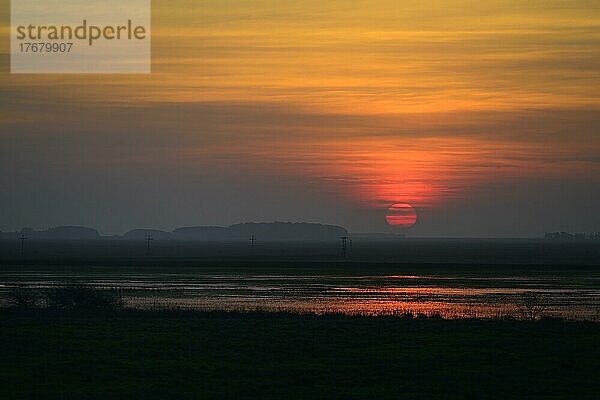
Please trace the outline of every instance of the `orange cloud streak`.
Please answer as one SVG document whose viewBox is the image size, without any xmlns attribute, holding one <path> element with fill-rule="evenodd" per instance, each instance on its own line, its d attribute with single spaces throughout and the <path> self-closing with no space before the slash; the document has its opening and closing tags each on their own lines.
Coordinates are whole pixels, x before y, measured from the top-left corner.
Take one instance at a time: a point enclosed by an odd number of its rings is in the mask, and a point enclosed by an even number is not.
<svg viewBox="0 0 600 400">
<path fill-rule="evenodd" d="M 275 147 L 248 148 L 251 159 L 246 166 L 263 168 L 266 173 L 275 171 L 279 174 L 299 175 L 317 182 L 327 190 L 340 194 L 358 204 L 383 209 L 397 203 L 406 203 L 419 208 L 431 207 L 446 201 L 463 197 L 483 184 L 503 178 L 531 176 L 548 176 L 560 174 L 576 174 L 578 170 L 589 170 L 589 163 L 578 161 L 563 161 L 571 154 L 576 154 L 577 150 L 561 149 L 550 153 L 538 144 L 520 143 L 461 137 L 393 137 L 354 138 L 350 140 L 333 139 L 307 142 L 297 142 L 291 139 Z M 555 159 L 564 159 L 557 163 Z"/>
</svg>

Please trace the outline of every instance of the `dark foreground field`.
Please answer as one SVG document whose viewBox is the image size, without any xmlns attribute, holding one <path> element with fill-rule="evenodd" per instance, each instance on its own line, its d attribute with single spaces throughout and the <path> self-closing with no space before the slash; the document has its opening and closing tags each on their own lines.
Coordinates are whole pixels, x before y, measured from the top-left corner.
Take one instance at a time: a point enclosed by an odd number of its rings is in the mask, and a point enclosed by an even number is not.
<svg viewBox="0 0 600 400">
<path fill-rule="evenodd" d="M 8 311 L 0 311 L 0 389 L 3 399 L 122 399 L 234 398 L 283 399 L 287 398 L 334 399 L 432 398 L 447 399 L 577 399 L 596 398 L 600 390 L 600 324 L 549 320 L 531 321 L 411 319 L 386 317 L 308 316 L 280 314 L 248 314 L 160 312 L 123 312 L 117 315 L 88 317 L 60 316 L 41 311 L 26 315 Z"/>
</svg>

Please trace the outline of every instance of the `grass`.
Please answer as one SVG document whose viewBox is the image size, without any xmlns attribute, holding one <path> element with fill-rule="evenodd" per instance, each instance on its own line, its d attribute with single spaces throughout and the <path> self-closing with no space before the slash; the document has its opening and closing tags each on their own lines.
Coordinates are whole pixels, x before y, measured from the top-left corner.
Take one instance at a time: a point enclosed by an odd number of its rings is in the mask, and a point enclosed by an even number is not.
<svg viewBox="0 0 600 400">
<path fill-rule="evenodd" d="M 489 399 L 522 398 L 535 399 L 596 398 L 600 385 L 597 374 L 600 369 L 600 324 L 551 320 L 534 321 L 413 319 L 386 317 L 319 316 L 261 313 L 140 312 L 124 311 L 102 316 L 78 316 L 41 310 L 23 313 L 3 309 L 0 313 L 0 388 L 3 399 L 200 399 L 248 398 L 271 399 L 299 398 L 314 399 Z"/>
</svg>

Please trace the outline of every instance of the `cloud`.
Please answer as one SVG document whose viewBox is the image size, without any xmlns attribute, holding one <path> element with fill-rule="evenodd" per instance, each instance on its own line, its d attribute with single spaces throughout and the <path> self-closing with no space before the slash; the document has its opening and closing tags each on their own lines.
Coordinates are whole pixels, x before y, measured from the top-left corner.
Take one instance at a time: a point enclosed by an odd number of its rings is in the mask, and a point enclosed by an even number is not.
<svg viewBox="0 0 600 400">
<path fill-rule="evenodd" d="M 257 199 L 248 203 L 239 215 L 253 215 L 250 204 L 266 216 L 282 187 L 298 182 L 314 191 L 304 199 L 318 210 L 317 192 L 325 205 L 343 201 L 347 210 L 362 209 L 359 225 L 393 202 L 409 202 L 431 211 L 472 198 L 484 188 L 506 189 L 493 183 L 520 179 L 529 182 L 542 179 L 557 182 L 597 174 L 600 139 L 596 131 L 600 123 L 600 52 L 600 7 L 594 2 L 453 1 L 375 1 L 222 1 L 160 0 L 153 2 L 153 74 L 146 76 L 122 75 L 8 75 L 7 6 L 0 17 L 0 141 L 0 165 L 20 178 L 3 177 L 15 192 L 0 202 L 5 209 L 21 209 L 26 216 L 26 203 L 16 200 L 33 187 L 50 187 L 42 181 L 55 182 L 55 204 L 60 207 L 60 188 L 70 184 L 63 176 L 88 176 L 102 188 L 100 197 L 112 205 L 127 201 L 128 182 L 144 182 L 146 194 L 176 202 L 165 190 L 151 189 L 154 182 L 181 196 L 198 196 L 199 190 L 188 190 L 186 185 L 209 186 L 214 193 L 205 208 L 215 207 L 226 198 L 243 195 L 227 186 L 256 180 L 260 190 L 242 186 Z M 574 188 L 584 198 L 581 185 Z M 81 196 L 65 188 L 69 196 Z M 127 217 L 116 213 L 114 221 Z"/>
</svg>

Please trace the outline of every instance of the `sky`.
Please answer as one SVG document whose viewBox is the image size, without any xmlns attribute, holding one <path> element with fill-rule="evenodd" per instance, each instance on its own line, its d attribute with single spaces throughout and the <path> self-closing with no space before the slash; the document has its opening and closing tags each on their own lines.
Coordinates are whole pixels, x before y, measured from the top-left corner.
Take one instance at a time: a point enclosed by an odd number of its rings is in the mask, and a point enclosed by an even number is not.
<svg viewBox="0 0 600 400">
<path fill-rule="evenodd" d="M 397 1 L 153 0 L 152 5 L 152 74 L 144 75 L 60 74 L 10 75 L 9 0 L 0 0 L 0 231 L 67 225 L 90 225 L 107 234 L 148 227 L 170 230 L 179 226 L 220 225 L 251 221 L 303 221 L 339 224 L 354 232 L 396 232 L 416 236 L 541 236 L 545 231 L 600 232 L 600 4 L 596 1 Z M 417 215 L 414 226 L 389 225 L 390 213 L 409 204 Z"/>
</svg>

